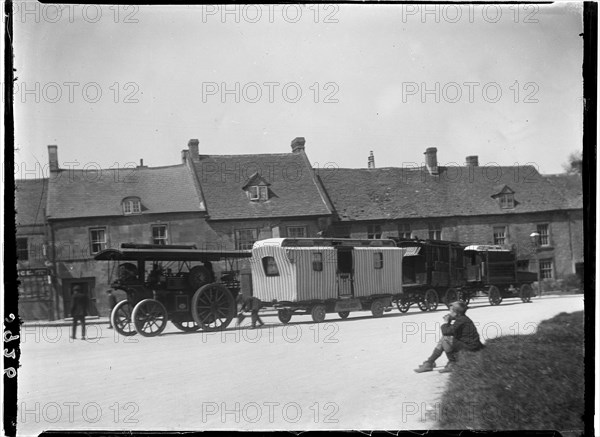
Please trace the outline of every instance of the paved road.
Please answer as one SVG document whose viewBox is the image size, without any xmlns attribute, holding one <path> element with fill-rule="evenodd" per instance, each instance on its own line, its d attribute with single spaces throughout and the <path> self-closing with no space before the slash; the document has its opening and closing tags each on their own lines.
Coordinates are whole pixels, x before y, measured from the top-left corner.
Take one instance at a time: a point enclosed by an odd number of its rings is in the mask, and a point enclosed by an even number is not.
<svg viewBox="0 0 600 437">
<path fill-rule="evenodd" d="M 331 313 L 323 324 L 313 324 L 307 316 L 293 317 L 291 325 L 281 326 L 276 317 L 264 317 L 268 327 L 257 330 L 230 330 L 220 333 L 181 333 L 170 325 L 162 336 L 152 338 L 115 336 L 104 324 L 88 328 L 89 341 L 70 340 L 68 327 L 24 327 L 22 333 L 22 366 L 19 371 L 18 435 L 36 435 L 43 430 L 54 429 L 200 430 L 213 429 L 431 429 L 436 422 L 429 411 L 437 405 L 450 375 L 437 373 L 415 374 L 412 369 L 427 357 L 439 336 L 439 325 L 445 310 L 427 313 L 412 309 L 404 315 L 395 310 L 378 319 L 371 318 L 368 313 L 355 313 L 343 321 Z M 533 333 L 538 323 L 563 311 L 569 312 L 583 310 L 583 295 L 545 297 L 526 304 L 516 300 L 506 300 L 498 307 L 491 307 L 482 299 L 471 304 L 469 315 L 477 324 L 484 340 L 502 335 Z M 437 366 L 444 366 L 446 359 L 441 357 Z"/>
</svg>

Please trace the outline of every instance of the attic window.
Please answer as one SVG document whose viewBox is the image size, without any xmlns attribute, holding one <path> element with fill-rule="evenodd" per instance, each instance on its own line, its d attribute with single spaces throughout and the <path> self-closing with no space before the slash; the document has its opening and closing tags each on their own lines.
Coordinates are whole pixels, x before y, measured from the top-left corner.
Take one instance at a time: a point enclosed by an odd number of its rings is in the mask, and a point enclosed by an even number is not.
<svg viewBox="0 0 600 437">
<path fill-rule="evenodd" d="M 499 197 L 500 204 L 501 208 L 506 209 L 510 209 L 514 208 L 514 194 L 512 193 L 501 193 Z"/>
<path fill-rule="evenodd" d="M 123 208 L 123 212 L 125 215 L 140 214 L 141 212 L 141 204 L 140 199 L 136 197 L 131 197 L 133 198 L 127 198 L 123 200 L 122 204 Z"/>
<path fill-rule="evenodd" d="M 249 196 L 250 196 L 250 200 L 268 200 L 268 187 L 263 185 L 256 185 L 254 186 L 250 186 L 248 190 Z"/>
</svg>

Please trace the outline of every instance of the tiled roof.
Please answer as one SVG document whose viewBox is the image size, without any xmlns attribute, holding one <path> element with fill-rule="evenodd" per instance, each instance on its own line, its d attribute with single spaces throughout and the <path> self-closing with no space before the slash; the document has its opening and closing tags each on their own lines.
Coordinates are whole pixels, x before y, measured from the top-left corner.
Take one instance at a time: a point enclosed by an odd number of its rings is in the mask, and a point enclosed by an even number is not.
<svg viewBox="0 0 600 437">
<path fill-rule="evenodd" d="M 425 168 L 325 169 L 318 170 L 320 177 L 338 215 L 341 220 L 375 220 L 426 217 L 437 217 L 524 213 L 564 209 L 568 206 L 554 185 L 541 175 L 532 166 L 488 167 L 438 167 L 440 174 L 436 176 L 431 176 Z M 491 198 L 505 186 L 514 191 L 515 209 L 501 209 L 498 199 Z"/>
<path fill-rule="evenodd" d="M 579 209 L 583 208 L 583 188 L 581 175 L 577 174 L 558 174 L 554 175 L 544 175 L 563 195 L 566 206 L 571 209 Z"/>
<path fill-rule="evenodd" d="M 185 212 L 201 212 L 201 199 L 196 189 L 190 171 L 183 164 L 167 167 L 139 167 L 134 169 L 72 170 L 60 170 L 58 174 L 52 174 L 48 192 L 48 215 L 50 219 L 96 216 L 114 216 L 123 215 L 122 200 L 127 197 L 140 197 L 143 212 L 150 213 Z"/>
<path fill-rule="evenodd" d="M 15 185 L 16 189 L 15 196 L 16 222 L 17 226 L 29 226 L 36 225 L 43 226 L 45 223 L 45 212 L 48 189 L 48 179 L 33 179 L 29 180 L 16 180 Z"/>
<path fill-rule="evenodd" d="M 200 160 L 194 163 L 210 219 L 215 220 L 262 218 L 269 217 L 286 217 L 331 215 L 331 212 L 323 200 L 305 155 L 301 153 L 284 153 L 281 154 L 231 155 L 200 155 Z M 252 178 L 256 179 L 256 172 L 269 184 L 270 199 L 264 201 L 251 201 L 243 189 Z"/>
</svg>

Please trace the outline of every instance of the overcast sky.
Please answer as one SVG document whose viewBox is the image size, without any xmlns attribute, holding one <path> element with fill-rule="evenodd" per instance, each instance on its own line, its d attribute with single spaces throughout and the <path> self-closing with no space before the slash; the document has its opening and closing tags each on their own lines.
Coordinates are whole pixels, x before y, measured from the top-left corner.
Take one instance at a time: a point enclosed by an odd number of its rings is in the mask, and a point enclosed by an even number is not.
<svg viewBox="0 0 600 437">
<path fill-rule="evenodd" d="M 16 2 L 14 20 L 14 47 L 16 75 L 15 130 L 17 177 L 32 177 L 24 172 L 35 168 L 36 161 L 47 164 L 47 144 L 57 144 L 60 164 L 82 169 L 86 164 L 106 168 L 143 160 L 149 166 L 178 164 L 189 139 L 198 137 L 202 154 L 289 153 L 292 138 L 306 137 L 306 152 L 316 168 L 331 162 L 340 167 L 366 167 L 369 151 L 373 150 L 377 167 L 422 163 L 426 147 L 437 147 L 439 164 L 464 163 L 466 155 L 478 155 L 481 165 L 494 162 L 503 165 L 536 163 L 542 173 L 559 173 L 570 152 L 582 148 L 582 9 L 576 4 L 492 6 L 454 5 L 324 5 L 275 7 L 145 6 L 63 6 L 61 11 L 55 6 Z"/>
</svg>

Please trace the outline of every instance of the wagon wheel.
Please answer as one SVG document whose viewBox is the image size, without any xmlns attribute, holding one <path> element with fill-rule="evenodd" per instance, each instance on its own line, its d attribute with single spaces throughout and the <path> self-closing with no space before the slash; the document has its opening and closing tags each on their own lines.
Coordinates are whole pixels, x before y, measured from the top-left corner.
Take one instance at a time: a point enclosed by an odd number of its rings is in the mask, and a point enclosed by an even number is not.
<svg viewBox="0 0 600 437">
<path fill-rule="evenodd" d="M 182 322 L 172 321 L 173 325 L 180 330 L 184 332 L 193 332 L 198 330 L 201 328 L 193 321 L 186 321 Z"/>
<path fill-rule="evenodd" d="M 206 284 L 213 282 L 212 276 L 210 272 L 206 267 L 202 266 L 194 266 L 189 272 L 188 283 L 193 289 L 197 289 Z"/>
<path fill-rule="evenodd" d="M 434 289 L 430 289 L 425 292 L 425 294 L 422 299 L 418 304 L 420 309 L 423 311 L 436 311 L 439 301 L 438 293 Z"/>
<path fill-rule="evenodd" d="M 446 292 L 444 297 L 445 303 L 448 308 L 454 302 L 458 300 L 458 294 L 457 290 L 453 288 L 449 288 Z"/>
<path fill-rule="evenodd" d="M 326 309 L 324 305 L 314 305 L 311 310 L 311 314 L 312 318 L 315 323 L 320 323 L 324 321 L 326 316 Z"/>
<path fill-rule="evenodd" d="M 398 310 L 402 313 L 406 313 L 409 309 L 411 305 L 411 303 L 409 299 L 404 297 L 402 297 L 396 301 L 396 303 Z"/>
<path fill-rule="evenodd" d="M 280 309 L 278 312 L 278 317 L 281 323 L 285 324 L 289 323 L 292 317 L 292 311 L 288 309 Z"/>
<path fill-rule="evenodd" d="M 459 299 L 463 302 L 468 305 L 470 301 L 470 293 L 467 291 L 460 291 L 459 294 Z"/>
<path fill-rule="evenodd" d="M 163 332 L 167 325 L 168 315 L 166 309 L 159 301 L 152 299 L 144 299 L 135 306 L 133 310 L 132 316 L 136 330 L 141 335 L 147 337 L 152 337 L 158 335 Z"/>
<path fill-rule="evenodd" d="M 214 283 L 205 285 L 195 292 L 192 301 L 192 314 L 196 323 L 204 330 L 209 331 L 223 330 L 230 324 L 235 314 L 235 301 L 230 291 L 224 286 L 220 284 Z"/>
<path fill-rule="evenodd" d="M 120 334 L 124 336 L 132 336 L 137 333 L 133 324 L 131 315 L 132 311 L 132 306 L 127 300 L 123 300 L 117 303 L 117 304 L 113 309 L 110 316 L 112 325 L 116 331 Z"/>
<path fill-rule="evenodd" d="M 491 305 L 498 305 L 502 302 L 502 298 L 499 291 L 498 287 L 492 285 L 489 289 L 488 293 L 489 295 L 489 301 Z"/>
<path fill-rule="evenodd" d="M 531 296 L 533 295 L 533 291 L 531 285 L 529 284 L 523 284 L 520 289 L 520 297 L 523 302 L 526 303 L 531 301 Z"/>
<path fill-rule="evenodd" d="M 338 312 L 338 316 L 339 315 L 341 319 L 347 319 L 349 317 L 350 311 L 340 311 L 342 312 Z"/>
<path fill-rule="evenodd" d="M 384 307 L 383 303 L 379 300 L 376 300 L 372 302 L 371 307 L 371 311 L 373 315 L 373 317 L 379 317 L 383 316 L 384 311 Z"/>
</svg>

